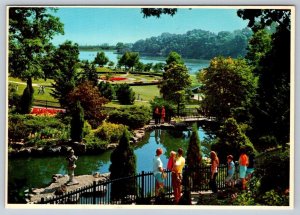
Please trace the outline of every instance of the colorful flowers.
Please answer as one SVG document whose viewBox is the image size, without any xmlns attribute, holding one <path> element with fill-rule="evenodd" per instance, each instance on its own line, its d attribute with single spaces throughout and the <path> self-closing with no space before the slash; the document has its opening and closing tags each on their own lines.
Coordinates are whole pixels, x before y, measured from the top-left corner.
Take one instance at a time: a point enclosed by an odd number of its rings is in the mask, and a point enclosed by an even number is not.
<svg viewBox="0 0 300 215">
<path fill-rule="evenodd" d="M 122 81 L 128 79 L 124 77 L 112 77 L 108 80 L 113 81 Z"/>
<path fill-rule="evenodd" d="M 58 113 L 62 113 L 66 111 L 63 109 L 50 108 L 40 107 L 34 107 L 33 109 L 32 107 L 31 114 L 38 115 L 56 115 Z"/>
</svg>

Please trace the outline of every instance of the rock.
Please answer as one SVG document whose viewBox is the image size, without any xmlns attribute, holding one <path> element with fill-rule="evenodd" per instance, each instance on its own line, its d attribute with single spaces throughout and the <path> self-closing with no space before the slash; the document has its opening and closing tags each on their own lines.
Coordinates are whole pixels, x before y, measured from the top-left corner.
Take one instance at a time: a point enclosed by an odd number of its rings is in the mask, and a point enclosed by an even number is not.
<svg viewBox="0 0 300 215">
<path fill-rule="evenodd" d="M 23 148 L 19 150 L 18 153 L 19 154 L 22 156 L 29 156 L 31 153 L 31 148 Z"/>
<path fill-rule="evenodd" d="M 97 172 L 93 174 L 93 177 L 98 178 L 101 176 L 99 172 Z"/>
<path fill-rule="evenodd" d="M 20 150 L 24 145 L 24 143 L 22 142 L 13 142 L 15 143 L 11 143 L 10 145 L 13 149 L 17 149 Z"/>
<path fill-rule="evenodd" d="M 67 193 L 67 186 L 65 185 L 61 185 L 61 187 L 60 187 L 56 190 L 54 194 L 57 195 L 61 195 L 65 193 L 66 191 Z"/>
<path fill-rule="evenodd" d="M 118 143 L 110 143 L 112 144 L 108 144 L 107 149 L 110 150 L 111 149 L 115 149 L 118 145 Z"/>
<path fill-rule="evenodd" d="M 45 191 L 45 189 L 43 188 L 33 188 L 32 191 L 33 194 L 37 195 Z"/>
<path fill-rule="evenodd" d="M 74 142 L 72 143 L 71 144 L 71 145 L 76 154 L 82 154 L 86 152 L 86 145 L 84 143 Z"/>
</svg>

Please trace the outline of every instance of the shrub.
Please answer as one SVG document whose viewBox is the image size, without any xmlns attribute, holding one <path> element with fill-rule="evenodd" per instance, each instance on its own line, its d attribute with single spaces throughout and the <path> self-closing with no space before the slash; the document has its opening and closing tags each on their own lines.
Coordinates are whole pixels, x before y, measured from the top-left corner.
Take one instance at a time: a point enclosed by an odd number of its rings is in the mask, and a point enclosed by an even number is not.
<svg viewBox="0 0 300 215">
<path fill-rule="evenodd" d="M 37 116 L 27 115 L 13 114 L 9 114 L 8 121 L 8 137 L 10 141 L 20 141 L 22 138 L 26 141 L 32 139 L 43 138 L 53 138 L 61 140 L 65 140 L 69 138 L 69 125 L 65 125 L 62 120 L 54 117 L 46 116 Z M 31 140 L 31 142 L 33 141 L 35 140 Z"/>
<path fill-rule="evenodd" d="M 260 193 L 264 193 L 273 189 L 279 192 L 283 192 L 287 189 L 289 188 L 290 170 L 290 161 L 289 150 L 288 150 L 283 151 L 279 150 L 274 153 L 268 152 L 267 152 L 259 156 L 260 163 L 256 169 L 256 175 L 260 178 L 260 182 L 261 184 L 259 190 Z"/>
<path fill-rule="evenodd" d="M 105 140 L 109 142 L 118 142 L 120 139 L 123 133 L 126 128 L 127 127 L 121 124 L 116 124 L 107 122 L 103 122 L 101 126 L 98 127 L 95 131 L 95 136 L 103 140 Z"/>
<path fill-rule="evenodd" d="M 242 193 L 241 193 L 237 196 L 233 202 L 233 205 L 248 206 L 258 205 L 255 202 L 255 200 L 252 195 L 251 192 L 244 192 Z"/>
<path fill-rule="evenodd" d="M 274 190 L 269 190 L 271 191 L 266 192 L 264 196 L 262 197 L 265 205 L 276 206 L 288 206 L 289 204 L 289 196 L 287 195 L 283 195 L 279 193 Z"/>
<path fill-rule="evenodd" d="M 112 111 L 108 117 L 108 121 L 112 123 L 121 124 L 129 126 L 130 129 L 134 129 L 142 127 L 150 122 L 151 118 L 151 113 L 149 108 L 144 106 L 132 106 L 134 107 L 126 108 L 121 108 L 117 110 Z"/>
<path fill-rule="evenodd" d="M 11 142 L 19 141 L 22 139 L 27 139 L 29 135 L 31 132 L 31 130 L 25 123 L 27 119 L 32 117 L 31 116 L 25 115 L 16 114 L 12 114 L 8 116 L 8 134 L 9 142 L 13 141 Z"/>
<path fill-rule="evenodd" d="M 83 138 L 83 140 L 85 143 L 87 152 L 91 153 L 96 153 L 100 151 L 103 151 L 107 149 L 108 142 L 100 139 L 99 138 L 95 136 L 93 132 L 91 132 Z"/>
<path fill-rule="evenodd" d="M 117 87 L 116 94 L 117 98 L 121 104 L 126 105 L 130 105 L 134 103 L 135 97 L 135 93 L 132 89 L 128 84 L 121 84 Z"/>
</svg>

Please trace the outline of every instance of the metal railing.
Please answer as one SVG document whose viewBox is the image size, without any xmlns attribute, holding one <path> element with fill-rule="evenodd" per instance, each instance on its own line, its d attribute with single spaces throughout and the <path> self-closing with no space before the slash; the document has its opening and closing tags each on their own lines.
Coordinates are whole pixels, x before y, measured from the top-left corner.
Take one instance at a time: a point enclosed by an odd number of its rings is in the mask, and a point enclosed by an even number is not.
<svg viewBox="0 0 300 215">
<path fill-rule="evenodd" d="M 134 176 L 111 180 L 94 182 L 90 185 L 86 186 L 64 194 L 48 198 L 42 198 L 38 204 L 150 204 L 154 203 L 155 195 L 155 180 L 152 172 L 146 172 L 142 171 L 142 173 Z M 183 190 L 187 190 L 195 192 L 207 191 L 210 190 L 209 184 L 210 174 L 210 166 L 204 166 L 197 170 L 189 171 L 196 174 L 189 174 L 189 177 L 185 177 L 187 169 L 184 169 L 184 179 L 182 184 L 183 186 Z M 225 188 L 225 180 L 227 173 L 227 165 L 220 165 L 218 169 L 217 184 L 219 190 Z M 171 172 L 167 170 L 167 177 L 164 182 L 164 193 L 166 198 L 172 198 L 173 195 L 171 177 Z"/>
</svg>

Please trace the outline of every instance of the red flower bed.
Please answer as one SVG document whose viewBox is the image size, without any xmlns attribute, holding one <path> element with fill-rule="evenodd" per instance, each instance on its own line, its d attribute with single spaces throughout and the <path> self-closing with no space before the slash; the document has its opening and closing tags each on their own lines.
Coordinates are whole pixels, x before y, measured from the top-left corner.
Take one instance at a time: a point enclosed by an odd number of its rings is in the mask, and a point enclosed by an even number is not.
<svg viewBox="0 0 300 215">
<path fill-rule="evenodd" d="M 124 77 L 112 77 L 108 80 L 113 81 L 122 81 L 128 79 Z"/>
<path fill-rule="evenodd" d="M 33 109 L 32 107 L 31 114 L 38 115 L 56 115 L 56 114 L 61 112 L 61 113 L 65 111 L 62 109 L 46 108 L 40 107 L 42 108 L 38 107 L 34 107 Z"/>
</svg>

